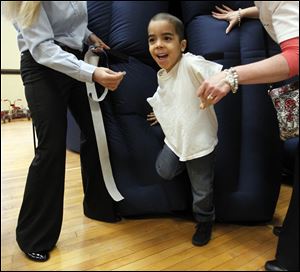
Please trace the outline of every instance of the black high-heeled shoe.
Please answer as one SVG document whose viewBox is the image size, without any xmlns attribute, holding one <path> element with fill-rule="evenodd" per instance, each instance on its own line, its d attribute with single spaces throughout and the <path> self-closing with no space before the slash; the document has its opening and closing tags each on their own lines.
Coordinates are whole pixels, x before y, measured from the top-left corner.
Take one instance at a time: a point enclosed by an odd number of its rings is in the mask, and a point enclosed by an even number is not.
<svg viewBox="0 0 300 272">
<path fill-rule="evenodd" d="M 39 252 L 31 252 L 29 253 L 25 252 L 25 255 L 31 260 L 39 262 L 44 262 L 48 260 L 49 258 L 49 252 L 47 251 L 43 251 Z"/>
<path fill-rule="evenodd" d="M 275 236 L 279 236 L 282 230 L 282 226 L 274 226 L 273 229 L 273 233 Z"/>
<path fill-rule="evenodd" d="M 265 264 L 265 270 L 268 271 L 288 271 L 288 270 L 281 266 L 279 264 L 277 261 L 278 260 L 270 260 L 272 261 L 267 261 Z"/>
</svg>

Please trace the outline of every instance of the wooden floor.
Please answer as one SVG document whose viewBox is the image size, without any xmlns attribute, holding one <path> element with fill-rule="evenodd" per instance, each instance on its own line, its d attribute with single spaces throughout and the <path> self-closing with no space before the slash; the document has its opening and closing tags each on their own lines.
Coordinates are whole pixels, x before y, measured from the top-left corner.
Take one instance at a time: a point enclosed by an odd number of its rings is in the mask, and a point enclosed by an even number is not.
<svg viewBox="0 0 300 272">
<path fill-rule="evenodd" d="M 28 167 L 33 156 L 33 146 L 31 120 L 15 120 L 10 123 L 1 124 L 1 271 L 9 271 L 66 270 L 70 271 L 105 270 L 135 271 L 146 270 L 158 271 L 165 270 L 174 271 L 217 270 L 230 271 L 234 270 L 245 271 L 264 270 L 263 266 L 266 261 L 274 258 L 277 243 L 277 239 L 272 233 L 272 224 L 276 225 L 281 223 L 286 212 L 291 193 L 291 188 L 282 184 L 280 196 L 273 221 L 270 225 L 254 226 L 245 226 L 215 223 L 212 239 L 209 244 L 203 247 L 194 247 L 190 241 L 194 231 L 194 222 L 170 218 L 127 220 L 112 224 L 92 220 L 84 216 L 82 210 L 82 202 L 83 198 L 78 154 L 67 152 L 65 201 L 63 226 L 59 240 L 56 247 L 51 253 L 50 260 L 45 263 L 36 263 L 26 259 L 15 241 L 15 230 L 17 218 L 22 198 Z"/>
</svg>

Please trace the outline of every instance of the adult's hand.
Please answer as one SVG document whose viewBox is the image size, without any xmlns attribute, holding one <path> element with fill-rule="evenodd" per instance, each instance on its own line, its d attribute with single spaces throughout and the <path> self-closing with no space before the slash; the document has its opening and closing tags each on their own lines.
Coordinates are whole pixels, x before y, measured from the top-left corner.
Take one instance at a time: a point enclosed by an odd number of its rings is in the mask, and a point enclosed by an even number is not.
<svg viewBox="0 0 300 272">
<path fill-rule="evenodd" d="M 113 71 L 108 68 L 102 67 L 97 67 L 94 72 L 93 75 L 93 80 L 106 88 L 107 88 L 112 91 L 116 90 L 118 87 L 123 78 L 126 73 L 127 72 L 117 72 Z"/>
<path fill-rule="evenodd" d="M 238 10 L 235 11 L 225 5 L 222 5 L 223 9 L 217 6 L 214 7 L 218 10 L 218 12 L 212 11 L 212 16 L 217 19 L 220 20 L 224 20 L 228 21 L 229 24 L 227 28 L 226 29 L 226 34 L 230 32 L 235 25 L 239 24 L 241 18 L 238 17 L 242 15 L 240 15 Z"/>
<path fill-rule="evenodd" d="M 103 42 L 98 36 L 93 33 L 89 36 L 89 41 L 88 39 L 89 44 L 93 45 L 92 52 L 97 53 L 101 52 L 104 49 L 110 49 L 110 47 Z"/>
<path fill-rule="evenodd" d="M 200 104 L 200 108 L 203 109 L 207 107 L 209 105 L 218 103 L 222 98 L 228 94 L 230 90 L 230 86 L 229 85 L 225 80 L 226 75 L 224 71 L 222 71 L 217 74 L 203 81 L 203 82 L 200 86 L 197 91 L 197 95 L 200 99 L 201 100 Z"/>
</svg>

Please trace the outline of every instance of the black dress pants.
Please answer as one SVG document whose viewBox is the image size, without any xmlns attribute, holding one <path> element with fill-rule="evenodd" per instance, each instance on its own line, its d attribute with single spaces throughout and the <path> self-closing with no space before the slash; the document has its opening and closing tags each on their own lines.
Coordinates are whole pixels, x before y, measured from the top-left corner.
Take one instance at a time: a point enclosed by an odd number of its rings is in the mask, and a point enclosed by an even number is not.
<svg viewBox="0 0 300 272">
<path fill-rule="evenodd" d="M 280 233 L 277 247 L 276 258 L 280 266 L 285 268 L 290 271 L 299 271 L 299 154 L 300 153 L 296 152 L 296 158 L 295 162 L 293 186 L 293 190 L 290 202 L 286 216 L 283 223 L 282 229 Z"/>
<path fill-rule="evenodd" d="M 23 199 L 16 230 L 16 239 L 21 249 L 26 252 L 50 251 L 55 245 L 60 234 L 63 216 L 63 207 L 66 153 L 67 109 L 70 109 L 81 130 L 81 147 L 80 151 L 84 196 L 84 212 L 88 217 L 104 221 L 112 222 L 117 221 L 114 210 L 114 205 L 104 185 L 99 159 L 93 124 L 86 91 L 85 83 L 76 80 L 62 73 L 53 70 L 35 62 L 30 53 L 27 51 L 22 54 L 21 61 L 21 74 L 25 90 L 25 94 L 36 130 L 38 141 L 38 145 L 35 156 L 29 168 Z"/>
</svg>

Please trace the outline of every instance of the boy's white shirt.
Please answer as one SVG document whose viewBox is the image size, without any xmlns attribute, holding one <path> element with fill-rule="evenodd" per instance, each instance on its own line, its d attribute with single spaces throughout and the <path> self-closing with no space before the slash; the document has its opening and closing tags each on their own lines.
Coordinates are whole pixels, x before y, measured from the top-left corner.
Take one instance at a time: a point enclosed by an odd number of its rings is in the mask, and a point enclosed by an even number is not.
<svg viewBox="0 0 300 272">
<path fill-rule="evenodd" d="M 172 151 L 179 157 L 180 161 L 185 161 L 194 159 L 205 156 L 213 151 L 218 142 L 217 136 L 218 124 L 215 112 L 213 106 L 209 106 L 203 110 L 199 108 L 200 100 L 195 93 L 204 80 L 221 71 L 222 65 L 206 60 L 203 57 L 194 55 L 190 53 L 185 53 L 178 63 L 168 73 L 165 69 L 161 69 L 158 73 L 158 88 L 154 95 L 146 100 L 152 107 L 156 117 L 161 126 L 165 136 L 165 142 Z"/>
</svg>

